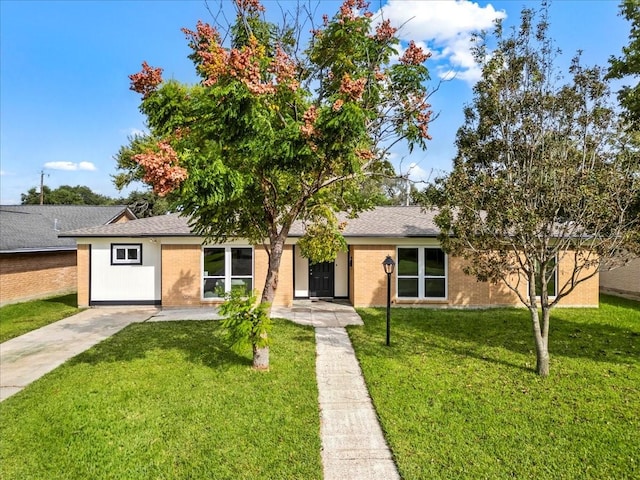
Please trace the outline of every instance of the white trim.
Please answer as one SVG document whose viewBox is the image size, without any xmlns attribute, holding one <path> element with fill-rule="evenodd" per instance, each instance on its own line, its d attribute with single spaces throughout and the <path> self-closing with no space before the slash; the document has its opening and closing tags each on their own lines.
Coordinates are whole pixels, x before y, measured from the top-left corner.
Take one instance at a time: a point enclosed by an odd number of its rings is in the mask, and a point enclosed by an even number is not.
<svg viewBox="0 0 640 480">
<path fill-rule="evenodd" d="M 111 265 L 142 265 L 142 243 L 111 243 Z M 118 258 L 118 251 L 123 251 L 125 257 L 121 259 Z M 129 258 L 131 251 L 135 251 L 135 258 Z"/>
<path fill-rule="evenodd" d="M 255 289 L 255 254 L 254 247 L 249 245 L 235 244 L 226 244 L 224 245 L 202 245 L 200 259 L 200 297 L 202 301 L 220 301 L 222 297 L 205 297 L 205 283 L 207 279 L 223 279 L 226 293 L 231 291 L 233 279 L 250 279 L 252 288 Z M 224 275 L 205 275 L 204 266 L 204 254 L 206 249 L 217 249 L 224 250 L 224 266 L 225 270 Z M 232 275 L 232 250 L 236 249 L 251 249 L 251 275 Z"/>
<path fill-rule="evenodd" d="M 448 300 L 448 285 L 449 281 L 448 262 L 448 255 L 444 252 L 444 276 L 438 276 L 426 275 L 425 270 L 425 250 L 429 249 L 442 251 L 441 247 L 437 246 L 413 245 L 401 246 L 396 246 L 396 263 L 399 263 L 399 249 L 418 249 L 418 271 L 417 275 L 405 275 L 401 276 L 398 274 L 399 270 L 397 264 L 395 277 L 396 285 L 396 297 L 400 300 L 428 300 L 439 301 Z M 418 280 L 418 297 L 399 296 L 398 281 L 403 278 L 414 278 Z M 425 280 L 430 278 L 437 279 L 444 279 L 444 297 L 429 297 L 425 295 Z"/>
</svg>

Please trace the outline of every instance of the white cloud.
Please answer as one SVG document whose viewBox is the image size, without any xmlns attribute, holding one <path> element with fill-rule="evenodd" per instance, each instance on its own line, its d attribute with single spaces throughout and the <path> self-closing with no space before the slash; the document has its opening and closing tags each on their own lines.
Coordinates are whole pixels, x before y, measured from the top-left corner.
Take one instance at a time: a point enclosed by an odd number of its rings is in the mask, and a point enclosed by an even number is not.
<svg viewBox="0 0 640 480">
<path fill-rule="evenodd" d="M 7 172 L 3 170 L 0 170 L 0 176 L 6 176 L 7 174 Z"/>
<path fill-rule="evenodd" d="M 84 161 L 78 164 L 78 168 L 79 170 L 92 171 L 96 171 L 97 169 L 93 163 Z"/>
<path fill-rule="evenodd" d="M 384 18 L 389 18 L 394 26 L 400 29 L 397 34 L 404 41 L 415 40 L 417 44 L 430 45 L 434 60 L 445 61 L 447 65 L 439 65 L 437 71 L 440 78 L 451 77 L 451 72 L 455 72 L 455 77 L 472 83 L 478 80 L 480 73 L 471 55 L 471 37 L 474 32 L 491 29 L 496 19 L 506 18 L 506 13 L 495 9 L 490 3 L 483 8 L 476 2 L 457 0 L 434 0 L 430 1 L 408 0 L 389 0 L 379 13 Z"/>
<path fill-rule="evenodd" d="M 80 170 L 89 171 L 93 171 L 97 170 L 94 164 L 90 162 L 83 162 L 77 163 L 66 161 L 57 161 L 55 162 L 48 162 L 44 164 L 44 168 L 55 170 L 74 171 Z"/>
</svg>

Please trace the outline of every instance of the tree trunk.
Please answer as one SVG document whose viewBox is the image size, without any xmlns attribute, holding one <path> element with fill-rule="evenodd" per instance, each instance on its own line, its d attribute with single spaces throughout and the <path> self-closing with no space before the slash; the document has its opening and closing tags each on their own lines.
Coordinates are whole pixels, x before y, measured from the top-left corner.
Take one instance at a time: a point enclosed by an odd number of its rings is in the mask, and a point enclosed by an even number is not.
<svg viewBox="0 0 640 480">
<path fill-rule="evenodd" d="M 265 370 L 269 369 L 269 346 L 259 348 L 255 345 L 253 347 L 253 368 L 257 370 Z M 266 334 L 263 335 L 266 337 Z"/>
<path fill-rule="evenodd" d="M 261 303 L 268 303 L 267 315 L 271 315 L 271 307 L 277 290 L 280 264 L 284 248 L 284 240 L 287 236 L 281 235 L 270 241 L 269 261 L 265 284 L 261 298 Z M 255 344 L 253 347 L 253 368 L 261 370 L 265 370 L 269 368 L 269 346 L 258 348 Z"/>
<path fill-rule="evenodd" d="M 548 340 L 548 309 L 543 309 L 543 315 L 542 324 L 541 326 L 538 308 L 529 308 L 531 318 L 536 351 L 536 372 L 541 376 L 545 377 L 549 375 L 549 363 Z"/>
</svg>

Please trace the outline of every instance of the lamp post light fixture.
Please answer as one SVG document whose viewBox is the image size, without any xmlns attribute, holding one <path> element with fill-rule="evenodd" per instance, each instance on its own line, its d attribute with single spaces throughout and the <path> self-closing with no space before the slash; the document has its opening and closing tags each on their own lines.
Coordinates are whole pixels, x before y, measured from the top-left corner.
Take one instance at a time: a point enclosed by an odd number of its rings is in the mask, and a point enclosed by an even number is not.
<svg viewBox="0 0 640 480">
<path fill-rule="evenodd" d="M 385 272 L 387 276 L 387 301 L 386 324 L 386 345 L 390 347 L 390 317 L 391 295 L 391 275 L 394 273 L 395 263 L 391 256 L 388 255 L 382 263 Z"/>
</svg>

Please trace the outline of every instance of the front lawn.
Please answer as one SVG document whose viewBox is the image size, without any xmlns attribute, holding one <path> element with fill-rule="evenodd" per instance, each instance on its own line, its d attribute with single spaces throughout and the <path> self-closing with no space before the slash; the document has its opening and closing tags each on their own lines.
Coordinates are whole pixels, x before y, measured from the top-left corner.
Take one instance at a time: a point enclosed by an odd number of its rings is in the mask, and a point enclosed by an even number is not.
<svg viewBox="0 0 640 480">
<path fill-rule="evenodd" d="M 0 343 L 46 325 L 57 321 L 79 312 L 81 310 L 77 308 L 77 294 L 71 294 L 7 305 L 0 307 Z"/>
<path fill-rule="evenodd" d="M 73 359 L 0 404 L 0 478 L 5 479 L 201 479 L 319 479 L 322 475 L 320 452 L 318 397 L 315 376 L 315 346 L 313 329 L 278 320 L 274 325 L 270 372 L 252 371 L 250 354 L 239 356 L 231 352 L 222 341 L 219 322 L 191 322 L 136 323 Z"/>
<path fill-rule="evenodd" d="M 385 309 L 360 310 L 366 327 L 350 327 L 349 332 L 385 433 L 404 479 L 448 478 L 593 478 L 640 478 L 640 303 L 603 295 L 600 309 L 555 309 L 552 314 L 550 339 L 551 375 L 544 380 L 535 374 L 535 356 L 528 314 L 525 310 L 507 309 L 477 311 L 409 309 L 392 309 L 391 347 L 385 347 Z"/>
</svg>

